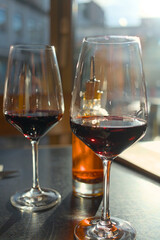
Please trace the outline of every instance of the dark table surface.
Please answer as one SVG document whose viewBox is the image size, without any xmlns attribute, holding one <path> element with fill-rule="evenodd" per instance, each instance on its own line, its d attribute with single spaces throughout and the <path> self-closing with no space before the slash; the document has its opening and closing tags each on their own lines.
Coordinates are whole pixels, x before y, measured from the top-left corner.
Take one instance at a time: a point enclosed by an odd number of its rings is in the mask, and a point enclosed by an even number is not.
<svg viewBox="0 0 160 240">
<path fill-rule="evenodd" d="M 39 149 L 39 171 L 41 187 L 53 188 L 59 191 L 62 197 L 61 203 L 55 207 L 49 210 L 37 213 L 31 213 L 21 212 L 10 205 L 10 196 L 19 190 L 30 188 L 32 184 L 32 172 L 31 149 L 8 149 L 0 150 L 0 164 L 4 164 L 4 170 L 18 170 L 18 174 L 16 177 L 0 179 L 0 239 L 7 240 L 13 239 L 16 240 L 54 240 L 74 240 L 73 234 L 74 228 L 77 222 L 86 217 L 95 215 L 101 202 L 101 198 L 86 199 L 73 196 L 72 191 L 72 180 L 71 167 L 72 163 L 71 150 L 71 146 L 62 148 L 48 147 L 43 147 Z M 110 207 L 111 215 L 130 221 L 132 225 L 136 228 L 137 234 L 137 240 L 160 240 L 160 188 L 159 183 L 133 170 L 114 162 L 112 165 L 111 176 Z"/>
</svg>

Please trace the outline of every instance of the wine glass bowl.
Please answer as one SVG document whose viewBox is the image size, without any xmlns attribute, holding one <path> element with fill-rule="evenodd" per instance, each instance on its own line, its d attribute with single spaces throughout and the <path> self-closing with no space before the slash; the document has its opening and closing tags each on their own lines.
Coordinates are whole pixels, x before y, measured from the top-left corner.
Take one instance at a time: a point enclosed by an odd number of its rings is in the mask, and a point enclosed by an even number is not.
<svg viewBox="0 0 160 240">
<path fill-rule="evenodd" d="M 146 89 L 142 62 L 140 41 L 138 37 L 122 36 L 98 36 L 85 38 L 82 45 L 77 66 L 72 96 L 70 116 L 70 123 L 73 133 L 78 137 L 100 157 L 103 163 L 104 171 L 103 201 L 102 216 L 98 218 L 94 217 L 82 220 L 75 228 L 75 235 L 76 239 L 123 239 L 130 240 L 135 239 L 136 233 L 133 227 L 127 221 L 111 217 L 110 218 L 109 199 L 110 171 L 113 160 L 123 151 L 142 138 L 146 132 L 147 124 L 147 104 Z"/>
<path fill-rule="evenodd" d="M 31 189 L 16 193 L 16 194 L 11 197 L 11 203 L 17 208 L 28 211 L 37 211 L 46 209 L 51 207 L 60 201 L 61 197 L 57 191 L 50 189 L 41 189 L 39 184 L 38 167 L 38 144 L 41 138 L 57 123 L 61 120 L 64 112 L 64 105 L 61 81 L 55 50 L 53 46 L 43 45 L 16 45 L 10 47 L 8 62 L 8 67 L 6 77 L 4 93 L 3 110 L 4 115 L 7 121 L 24 135 L 28 139 L 30 140 L 32 146 L 33 170 L 33 185 Z"/>
</svg>

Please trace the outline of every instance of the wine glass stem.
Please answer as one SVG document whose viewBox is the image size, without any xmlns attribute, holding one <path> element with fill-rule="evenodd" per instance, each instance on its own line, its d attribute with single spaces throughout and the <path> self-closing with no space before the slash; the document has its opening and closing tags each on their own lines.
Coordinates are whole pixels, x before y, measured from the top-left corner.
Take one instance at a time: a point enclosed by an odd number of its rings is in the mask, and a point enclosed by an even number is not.
<svg viewBox="0 0 160 240">
<path fill-rule="evenodd" d="M 32 153 L 33 169 L 33 184 L 32 188 L 35 189 L 40 190 L 39 183 L 38 167 L 38 142 L 36 141 L 31 141 L 32 149 Z"/>
<path fill-rule="evenodd" d="M 101 221 L 108 224 L 111 224 L 110 217 L 109 202 L 109 198 L 110 182 L 110 173 L 111 165 L 112 161 L 108 160 L 104 159 L 106 160 L 103 160 L 104 175 L 103 192 L 103 205 L 102 212 Z"/>
</svg>

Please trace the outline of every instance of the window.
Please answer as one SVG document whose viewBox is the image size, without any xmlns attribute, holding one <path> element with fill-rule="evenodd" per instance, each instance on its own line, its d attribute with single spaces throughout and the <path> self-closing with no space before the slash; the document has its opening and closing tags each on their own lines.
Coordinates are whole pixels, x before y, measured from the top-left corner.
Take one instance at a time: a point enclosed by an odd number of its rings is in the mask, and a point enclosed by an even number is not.
<svg viewBox="0 0 160 240">
<path fill-rule="evenodd" d="M 4 84 L 7 61 L 9 48 L 11 44 L 36 43 L 42 43 L 49 44 L 50 40 L 50 0 L 46 0 L 36 1 L 31 0 L 27 1 L 23 0 L 19 1 L 14 0 L 12 1 L 7 1 L 7 3 L 0 4 L 0 39 L 1 37 L 0 46 L 0 67 L 1 83 L 0 94 L 3 95 L 3 88 Z"/>
<path fill-rule="evenodd" d="M 7 26 L 7 10 L 4 8 L 0 8 L 0 31 L 5 31 Z"/>
<path fill-rule="evenodd" d="M 21 35 L 22 34 L 23 26 L 23 22 L 22 15 L 20 13 L 16 13 L 13 17 L 13 30 L 16 34 Z"/>
<path fill-rule="evenodd" d="M 159 65 L 160 61 L 160 14 L 159 12 L 160 4 L 158 0 L 147 0 L 149 1 L 141 0 L 120 0 L 96 0 L 92 1 L 88 0 L 77 0 L 77 7 L 78 11 L 75 30 L 75 48 L 76 56 L 75 61 L 77 61 L 77 57 L 79 53 L 81 43 L 84 36 L 93 35 L 109 34 L 116 35 L 136 35 L 140 37 L 142 46 L 144 68 L 147 85 L 149 104 L 149 124 L 147 133 L 144 140 L 153 140 L 160 136 L 160 69 Z"/>
</svg>

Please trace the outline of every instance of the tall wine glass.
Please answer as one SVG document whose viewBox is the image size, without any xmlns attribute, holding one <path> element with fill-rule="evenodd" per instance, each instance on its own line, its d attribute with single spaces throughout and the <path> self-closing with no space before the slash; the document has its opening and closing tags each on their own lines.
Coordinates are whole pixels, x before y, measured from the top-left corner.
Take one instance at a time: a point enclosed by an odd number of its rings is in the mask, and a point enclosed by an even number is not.
<svg viewBox="0 0 160 240">
<path fill-rule="evenodd" d="M 27 211 L 37 211 L 46 209 L 51 207 L 60 201 L 61 197 L 57 191 L 50 189 L 41 189 L 39 184 L 38 167 L 38 144 L 40 139 L 61 119 L 64 112 L 64 106 L 62 88 L 60 75 L 54 47 L 46 45 L 16 45 L 10 47 L 8 63 L 8 68 L 6 76 L 4 95 L 3 110 L 6 120 L 24 135 L 28 139 L 31 141 L 32 148 L 33 168 L 33 185 L 31 189 L 16 193 L 16 194 L 11 197 L 11 203 L 18 208 Z"/>
<path fill-rule="evenodd" d="M 104 170 L 103 205 L 101 217 L 93 217 L 82 220 L 75 228 L 75 235 L 76 239 L 96 239 L 100 240 L 105 239 L 124 239 L 128 240 L 135 239 L 136 233 L 133 227 L 126 221 L 116 218 L 110 218 L 109 199 L 110 171 L 112 162 L 120 153 L 144 136 L 147 125 L 147 109 L 146 90 L 142 64 L 140 42 L 138 37 L 120 36 L 98 36 L 85 38 L 83 42 L 78 62 L 77 67 L 71 104 L 71 115 L 70 122 L 73 133 L 78 137 L 96 153 L 100 157 L 103 162 Z"/>
</svg>

